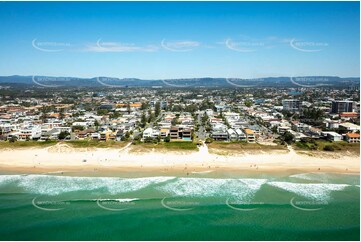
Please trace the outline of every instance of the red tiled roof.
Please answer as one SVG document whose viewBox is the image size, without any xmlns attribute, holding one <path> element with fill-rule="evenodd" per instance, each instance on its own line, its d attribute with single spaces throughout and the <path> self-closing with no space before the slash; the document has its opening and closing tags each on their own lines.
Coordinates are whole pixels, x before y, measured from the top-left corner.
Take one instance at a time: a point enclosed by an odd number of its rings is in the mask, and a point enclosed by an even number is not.
<svg viewBox="0 0 361 242">
<path fill-rule="evenodd" d="M 350 138 L 360 138 L 360 134 L 354 133 L 347 133 L 346 136 L 348 136 Z"/>
</svg>

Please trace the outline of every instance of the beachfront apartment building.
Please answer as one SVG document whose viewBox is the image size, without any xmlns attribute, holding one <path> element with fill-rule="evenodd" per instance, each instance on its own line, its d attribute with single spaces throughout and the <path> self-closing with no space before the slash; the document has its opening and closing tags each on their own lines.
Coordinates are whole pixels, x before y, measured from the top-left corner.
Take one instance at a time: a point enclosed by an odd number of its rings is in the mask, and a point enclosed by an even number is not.
<svg viewBox="0 0 361 242">
<path fill-rule="evenodd" d="M 170 138 L 173 139 L 178 139 L 179 137 L 179 127 L 173 126 L 170 128 Z"/>
<path fill-rule="evenodd" d="M 143 137 L 142 135 L 143 139 L 149 138 L 153 138 L 153 129 L 149 127 L 150 128 L 145 129 L 143 132 Z"/>
<path fill-rule="evenodd" d="M 216 130 L 212 131 L 211 137 L 215 140 L 218 141 L 228 141 L 228 132 L 225 130 Z"/>
<path fill-rule="evenodd" d="M 92 134 L 96 132 L 96 130 L 91 128 L 87 129 L 86 129 L 78 132 L 77 134 L 77 138 L 81 140 L 85 139 L 89 137 L 91 137 Z M 98 140 L 100 138 L 100 134 L 99 136 Z"/>
<path fill-rule="evenodd" d="M 239 142 L 240 141 L 246 142 L 247 141 L 247 137 L 245 133 L 242 129 L 236 129 L 235 131 L 237 134 Z"/>
<path fill-rule="evenodd" d="M 237 132 L 233 129 L 229 129 L 227 130 L 228 136 L 229 141 L 237 141 L 238 139 L 238 137 Z"/>
<path fill-rule="evenodd" d="M 53 129 L 47 130 L 42 130 L 40 139 L 41 141 L 54 140 L 58 140 L 58 135 L 59 137 L 60 131 L 58 129 L 54 128 Z"/>
<path fill-rule="evenodd" d="M 192 139 L 192 129 L 186 127 L 176 126 L 172 126 L 169 130 L 169 134 L 171 139 L 180 139 L 186 141 L 191 141 Z"/>
<path fill-rule="evenodd" d="M 187 141 L 191 141 L 192 139 L 192 131 L 189 129 L 183 129 L 182 131 L 181 129 L 180 136 L 182 137 L 179 137 L 183 140 Z"/>
<path fill-rule="evenodd" d="M 165 128 L 161 128 L 160 131 L 160 135 L 162 139 L 166 138 L 169 134 L 169 129 Z"/>
<path fill-rule="evenodd" d="M 41 126 L 39 125 L 35 126 L 25 127 L 21 129 L 17 135 L 19 141 L 33 140 L 37 140 L 41 138 L 42 133 L 41 130 Z"/>
<path fill-rule="evenodd" d="M 245 133 L 247 138 L 247 142 L 252 143 L 253 143 L 257 140 L 256 139 L 254 132 L 250 129 L 247 128 L 245 129 L 244 130 Z"/>
<path fill-rule="evenodd" d="M 327 138 L 328 140 L 336 142 L 341 141 L 342 141 L 342 135 L 339 134 L 335 132 L 331 131 L 329 132 L 321 132 L 321 134 L 322 136 Z"/>
<path fill-rule="evenodd" d="M 116 132 L 114 132 L 111 130 L 105 130 L 101 132 L 100 131 L 100 136 L 99 140 L 101 141 L 105 141 L 114 140 L 116 139 Z"/>
</svg>

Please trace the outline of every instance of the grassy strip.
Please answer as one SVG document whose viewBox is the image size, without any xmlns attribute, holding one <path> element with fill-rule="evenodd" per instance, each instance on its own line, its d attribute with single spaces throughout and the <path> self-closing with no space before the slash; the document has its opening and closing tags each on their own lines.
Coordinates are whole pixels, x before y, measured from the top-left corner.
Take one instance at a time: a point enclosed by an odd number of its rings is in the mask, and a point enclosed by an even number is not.
<svg viewBox="0 0 361 242">
<path fill-rule="evenodd" d="M 93 140 L 77 140 L 73 141 L 65 141 L 64 144 L 67 144 L 74 148 L 121 148 L 127 145 L 128 143 L 128 141 L 106 141 L 108 142 Z"/>
<path fill-rule="evenodd" d="M 170 141 L 172 142 L 163 142 L 155 144 L 153 143 L 138 143 L 136 144 L 131 146 L 133 152 L 143 152 L 149 151 L 153 149 L 158 150 L 178 151 L 196 151 L 198 150 L 197 145 L 196 143 L 190 142 L 174 141 Z"/>
<path fill-rule="evenodd" d="M 318 151 L 333 151 L 344 152 L 348 151 L 352 153 L 360 154 L 360 144 L 358 143 L 349 143 L 344 141 L 334 142 L 329 141 L 325 140 L 316 140 L 312 142 L 296 142 L 294 146 L 296 150 L 306 150 L 313 151 L 311 150 Z"/>
<path fill-rule="evenodd" d="M 34 141 L 18 141 L 14 142 L 4 141 L 0 141 L 0 149 L 11 148 L 17 148 L 36 147 L 46 147 L 54 145 L 58 142 L 56 141 L 46 141 L 42 142 Z"/>
<path fill-rule="evenodd" d="M 232 151 L 237 151 L 244 150 L 242 151 L 253 150 L 265 150 L 263 151 L 272 150 L 287 150 L 287 147 L 282 145 L 273 145 L 275 146 L 269 145 L 262 145 L 257 143 L 237 142 L 213 142 L 209 144 L 208 145 L 209 149 L 218 149 Z"/>
<path fill-rule="evenodd" d="M 66 144 L 74 148 L 121 148 L 125 146 L 128 142 L 111 141 L 103 142 L 105 141 L 87 140 L 76 140 L 74 141 L 40 141 L 42 142 L 36 141 L 15 141 L 17 142 L 1 141 L 0 144 L 0 149 L 11 148 L 17 148 L 38 147 L 47 147 L 61 143 Z"/>
</svg>

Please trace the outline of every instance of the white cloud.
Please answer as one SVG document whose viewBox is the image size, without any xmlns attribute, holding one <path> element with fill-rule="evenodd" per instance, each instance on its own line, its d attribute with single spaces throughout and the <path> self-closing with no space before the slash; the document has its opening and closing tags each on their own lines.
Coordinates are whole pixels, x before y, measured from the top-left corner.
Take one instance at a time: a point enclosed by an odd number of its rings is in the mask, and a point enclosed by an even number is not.
<svg viewBox="0 0 361 242">
<path fill-rule="evenodd" d="M 184 52 L 193 50 L 195 48 L 200 46 L 200 43 L 196 41 L 191 41 L 187 40 L 181 41 L 166 41 L 164 38 L 161 42 L 161 46 L 165 49 L 169 51 L 180 52 Z"/>
<path fill-rule="evenodd" d="M 231 39 L 227 39 L 225 42 L 226 47 L 231 50 L 239 52 L 252 52 L 256 51 L 256 49 L 252 47 L 250 49 L 251 44 L 248 44 L 251 42 L 235 42 Z"/>
<path fill-rule="evenodd" d="M 131 44 L 127 43 L 109 42 L 102 42 L 100 38 L 95 44 L 88 45 L 84 50 L 84 51 L 89 52 L 152 52 L 156 51 L 160 48 L 159 47 L 154 45 L 138 46 L 132 43 Z"/>
</svg>

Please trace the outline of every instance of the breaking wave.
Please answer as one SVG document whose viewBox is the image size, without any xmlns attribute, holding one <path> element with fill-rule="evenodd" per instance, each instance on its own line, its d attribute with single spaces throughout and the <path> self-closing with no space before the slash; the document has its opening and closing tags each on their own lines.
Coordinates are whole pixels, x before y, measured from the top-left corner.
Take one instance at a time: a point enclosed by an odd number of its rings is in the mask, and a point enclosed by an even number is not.
<svg viewBox="0 0 361 242">
<path fill-rule="evenodd" d="M 280 182 L 269 182 L 268 184 L 286 191 L 291 192 L 304 197 L 307 198 L 319 201 L 326 201 L 330 199 L 330 196 L 331 192 L 336 191 L 340 191 L 351 185 L 343 184 L 333 184 L 311 183 L 302 183 Z"/>
<path fill-rule="evenodd" d="M 16 175 L 5 175 L 0 177 L 0 186 L 12 183 L 28 192 L 39 194 L 53 195 L 57 195 L 62 193 L 78 191 L 83 191 L 104 190 L 112 194 L 116 194 L 135 191 L 142 189 L 154 184 L 162 183 L 175 178 L 176 177 L 155 177 L 133 178 L 96 177 L 80 177 L 60 176 L 38 175 L 30 175 L 26 176 Z"/>
</svg>

